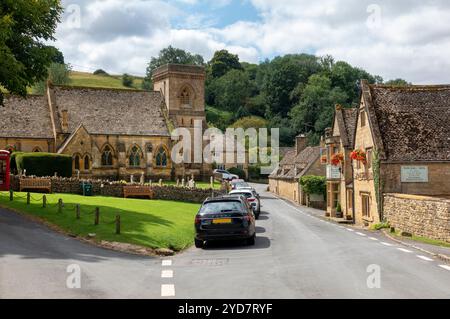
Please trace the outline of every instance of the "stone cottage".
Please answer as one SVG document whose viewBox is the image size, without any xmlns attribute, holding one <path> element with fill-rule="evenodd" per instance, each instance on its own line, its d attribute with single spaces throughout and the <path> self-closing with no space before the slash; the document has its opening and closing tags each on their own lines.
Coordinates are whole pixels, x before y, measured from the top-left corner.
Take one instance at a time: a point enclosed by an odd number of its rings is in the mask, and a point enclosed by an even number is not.
<svg viewBox="0 0 450 319">
<path fill-rule="evenodd" d="M 327 216 L 343 218 L 347 220 L 353 220 L 354 216 L 353 181 L 353 169 L 350 154 L 354 148 L 354 137 L 358 112 L 356 108 L 347 108 L 337 105 L 336 108 L 332 128 L 327 130 L 325 138 L 326 152 L 323 153 L 322 158 L 323 162 L 327 164 Z M 340 212 L 336 211 L 339 205 Z"/>
<path fill-rule="evenodd" d="M 443 198 L 450 197 L 450 85 L 434 86 L 417 86 L 395 87 L 380 85 L 371 85 L 365 81 L 361 81 L 361 100 L 358 110 L 354 139 L 353 166 L 353 184 L 355 215 L 356 224 L 369 226 L 386 218 L 395 227 L 401 225 L 402 230 L 409 229 L 412 233 L 432 235 L 438 227 L 444 234 L 441 238 L 449 238 L 450 230 L 450 207 Z M 431 200 L 441 202 L 439 210 L 427 210 L 422 201 Z M 420 220 L 413 218 L 420 215 Z M 413 206 L 411 200 L 417 201 Z"/>
<path fill-rule="evenodd" d="M 302 176 L 312 175 L 321 176 L 325 176 L 325 167 L 321 162 L 321 146 L 313 147 L 307 146 L 307 137 L 301 135 L 296 137 L 296 141 L 295 146 L 286 152 L 278 167 L 269 177 L 269 185 L 270 191 L 282 197 L 302 205 L 311 205 L 320 208 L 324 208 L 324 199 L 320 196 L 311 198 L 309 203 L 306 195 L 302 190 L 299 181 Z"/>
</svg>

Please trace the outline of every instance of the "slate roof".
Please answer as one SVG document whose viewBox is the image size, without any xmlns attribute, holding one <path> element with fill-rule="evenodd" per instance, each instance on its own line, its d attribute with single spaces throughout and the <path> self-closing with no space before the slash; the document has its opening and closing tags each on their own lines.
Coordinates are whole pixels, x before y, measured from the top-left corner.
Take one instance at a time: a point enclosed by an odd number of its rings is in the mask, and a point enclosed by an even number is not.
<svg viewBox="0 0 450 319">
<path fill-rule="evenodd" d="M 35 138 L 54 138 L 52 131 L 52 125 L 46 97 L 42 96 L 31 95 L 26 98 L 15 96 L 6 96 L 4 102 L 4 107 L 0 107 L 0 137 Z"/>
<path fill-rule="evenodd" d="M 270 176 L 270 178 L 287 179 L 297 179 L 304 175 L 309 167 L 319 158 L 320 154 L 320 146 L 315 147 L 307 147 L 297 155 L 295 148 L 291 148 L 285 155 L 279 165 L 279 168 L 274 171 Z M 295 169 L 295 168 L 297 168 L 297 173 Z"/>
<path fill-rule="evenodd" d="M 356 108 L 351 108 L 349 109 L 347 108 L 342 110 L 343 119 L 348 141 L 349 145 L 348 143 L 349 148 L 353 148 L 354 143 L 354 139 L 356 131 L 356 126 L 358 111 Z"/>
<path fill-rule="evenodd" d="M 160 92 L 150 92 L 131 90 L 90 88 L 57 86 L 53 86 L 51 90 L 56 112 L 60 119 L 62 116 L 62 111 L 67 111 L 68 115 L 69 133 L 74 132 L 81 123 L 90 134 L 129 135 L 157 135 L 166 136 L 170 135 L 166 123 L 162 110 L 164 101 Z"/>
<path fill-rule="evenodd" d="M 381 151 L 382 160 L 403 162 L 416 161 L 450 161 L 450 85 L 432 86 L 420 86 L 392 87 L 380 85 L 369 85 L 363 81 L 363 97 L 366 102 L 375 142 Z"/>
</svg>

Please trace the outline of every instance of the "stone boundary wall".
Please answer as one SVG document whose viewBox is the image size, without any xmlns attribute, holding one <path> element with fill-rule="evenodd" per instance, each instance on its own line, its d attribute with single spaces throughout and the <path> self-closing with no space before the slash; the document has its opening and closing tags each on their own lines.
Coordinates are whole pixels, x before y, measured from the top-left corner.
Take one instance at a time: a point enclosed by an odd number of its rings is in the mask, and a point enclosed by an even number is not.
<svg viewBox="0 0 450 319">
<path fill-rule="evenodd" d="M 401 231 L 428 238 L 450 242 L 450 200 L 443 198 L 420 196 L 401 194 L 384 194 L 384 216 L 390 222 L 391 226 Z"/>
<path fill-rule="evenodd" d="M 82 194 L 82 190 L 81 185 L 83 181 L 92 184 L 93 195 L 96 196 L 121 197 L 124 195 L 123 190 L 124 185 L 141 185 L 138 183 L 131 184 L 131 183 L 126 184 L 122 182 L 110 182 L 102 180 L 87 180 L 74 178 L 52 177 L 47 177 L 51 179 L 52 192 L 57 193 Z M 226 191 L 199 188 L 195 188 L 171 186 L 160 186 L 157 184 L 153 184 L 152 189 L 154 193 L 154 199 L 179 201 L 195 203 L 201 203 L 208 197 L 226 194 Z M 11 189 L 15 191 L 19 191 L 19 176 L 15 175 L 11 177 Z M 34 178 L 29 176 L 28 176 L 25 178 Z"/>
</svg>

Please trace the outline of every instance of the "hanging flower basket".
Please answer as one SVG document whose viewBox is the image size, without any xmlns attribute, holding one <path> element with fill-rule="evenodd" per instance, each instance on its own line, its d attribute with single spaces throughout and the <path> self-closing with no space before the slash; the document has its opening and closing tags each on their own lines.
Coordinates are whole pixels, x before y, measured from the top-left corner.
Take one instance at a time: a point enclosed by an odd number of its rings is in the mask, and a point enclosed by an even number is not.
<svg viewBox="0 0 450 319">
<path fill-rule="evenodd" d="M 365 163 L 366 163 L 366 153 L 362 150 L 355 150 L 351 152 L 350 157 L 353 160 L 359 161 Z"/>
<path fill-rule="evenodd" d="M 327 162 L 327 156 L 325 155 L 324 154 L 321 158 L 321 162 L 322 164 L 326 164 Z"/>
<path fill-rule="evenodd" d="M 344 161 L 344 157 L 342 153 L 337 153 L 333 155 L 331 159 L 331 164 L 334 166 L 338 166 Z"/>
</svg>

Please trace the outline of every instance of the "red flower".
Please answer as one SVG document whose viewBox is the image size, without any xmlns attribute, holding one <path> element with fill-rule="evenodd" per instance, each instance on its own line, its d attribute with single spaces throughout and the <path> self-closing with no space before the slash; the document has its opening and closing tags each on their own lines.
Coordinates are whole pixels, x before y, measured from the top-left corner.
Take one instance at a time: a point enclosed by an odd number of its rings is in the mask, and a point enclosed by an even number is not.
<svg viewBox="0 0 450 319">
<path fill-rule="evenodd" d="M 334 154 L 331 159 L 331 164 L 334 166 L 338 166 L 344 161 L 344 157 L 343 154 L 339 153 L 335 154 Z"/>
<path fill-rule="evenodd" d="M 362 150 L 355 150 L 351 152 L 350 157 L 353 160 L 360 161 L 364 163 L 366 162 L 366 153 Z"/>
</svg>

